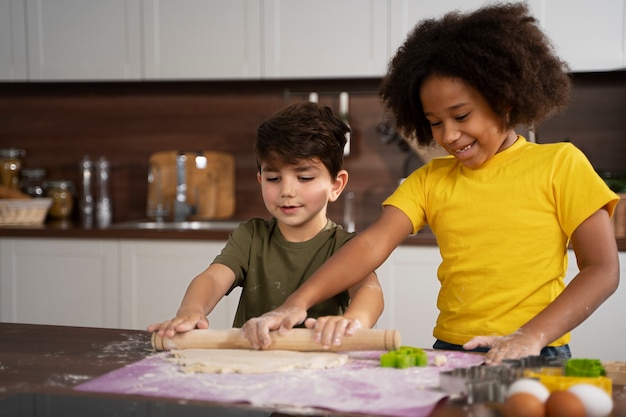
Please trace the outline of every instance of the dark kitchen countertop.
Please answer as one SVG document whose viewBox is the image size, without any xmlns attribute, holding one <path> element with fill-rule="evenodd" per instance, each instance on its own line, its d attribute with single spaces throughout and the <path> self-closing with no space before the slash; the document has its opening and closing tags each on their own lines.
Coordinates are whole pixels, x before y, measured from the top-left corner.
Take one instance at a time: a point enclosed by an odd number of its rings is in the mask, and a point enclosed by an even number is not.
<svg viewBox="0 0 626 417">
<path fill-rule="evenodd" d="M 52 224 L 45 224 L 41 226 L 23 227 L 0 227 L 0 237 L 57 238 L 116 239 L 144 239 L 213 240 L 227 240 L 230 232 L 226 230 L 155 230 L 111 228 L 106 229 L 86 228 L 71 223 L 66 225 Z M 402 245 L 409 246 L 437 246 L 435 238 L 430 232 L 421 232 L 406 238 Z M 626 251 L 626 238 L 620 238 L 616 240 L 619 251 Z"/>
<path fill-rule="evenodd" d="M 147 239 L 212 240 L 227 240 L 230 234 L 229 230 L 159 230 L 116 228 L 99 229 L 95 228 L 86 228 L 71 223 L 67 224 L 46 224 L 39 226 L 17 227 L 0 227 L 0 237 L 57 238 L 115 239 Z M 433 235 L 427 231 L 409 237 L 405 240 L 404 245 L 425 246 L 436 246 L 436 241 Z M 624 242 L 624 250 L 626 250 L 626 242 Z"/>
<path fill-rule="evenodd" d="M 285 415 L 277 410 L 265 409 L 239 404 L 225 404 L 196 401 L 187 401 L 147 398 L 134 395 L 102 394 L 79 392 L 72 389 L 76 385 L 142 359 L 152 353 L 149 334 L 144 331 L 130 330 L 0 323 L 0 416 L 37 415 L 18 413 L 15 408 L 46 405 L 51 417 L 95 414 L 102 415 L 103 410 L 108 410 L 110 415 L 153 415 L 150 410 L 159 416 L 182 415 L 215 416 L 230 415 L 276 417 L 299 415 L 311 415 L 310 409 L 301 414 L 294 410 Z M 499 416 L 498 405 L 488 404 L 465 406 L 441 403 L 432 417 L 455 416 L 494 417 Z M 613 396 L 615 405 L 612 417 L 626 417 L 626 387 L 613 385 Z M 356 416 L 353 414 L 336 414 L 320 409 L 320 417 Z M 142 414 L 133 414 L 138 410 L 149 410 Z"/>
</svg>

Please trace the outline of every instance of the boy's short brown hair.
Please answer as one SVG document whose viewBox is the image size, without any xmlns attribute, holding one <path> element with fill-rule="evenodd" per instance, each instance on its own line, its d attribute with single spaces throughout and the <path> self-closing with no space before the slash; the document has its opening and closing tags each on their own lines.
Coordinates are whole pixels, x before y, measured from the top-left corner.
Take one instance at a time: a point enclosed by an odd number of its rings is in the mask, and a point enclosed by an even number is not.
<svg viewBox="0 0 626 417">
<path fill-rule="evenodd" d="M 279 165 L 295 165 L 298 161 L 318 158 L 328 170 L 332 179 L 337 176 L 343 165 L 343 154 L 346 141 L 346 134 L 351 130 L 348 126 L 334 115 L 329 107 L 310 102 L 299 102 L 290 105 L 280 110 L 262 123 L 257 130 L 257 138 L 255 148 L 257 160 L 257 166 L 260 171 L 261 162 Z"/>
</svg>

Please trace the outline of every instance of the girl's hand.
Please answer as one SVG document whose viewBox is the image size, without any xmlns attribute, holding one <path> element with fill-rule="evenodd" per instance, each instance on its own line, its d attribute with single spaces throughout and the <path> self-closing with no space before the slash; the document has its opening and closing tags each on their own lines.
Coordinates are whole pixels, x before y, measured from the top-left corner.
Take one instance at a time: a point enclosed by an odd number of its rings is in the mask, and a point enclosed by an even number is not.
<svg viewBox="0 0 626 417">
<path fill-rule="evenodd" d="M 316 319 L 310 318 L 305 321 L 305 326 L 310 329 L 314 329 L 314 337 L 316 342 L 321 344 L 324 349 L 329 349 L 333 346 L 341 346 L 344 336 L 352 336 L 356 331 L 362 327 L 360 321 L 355 319 L 353 320 L 340 316 L 327 316 Z"/>
<path fill-rule="evenodd" d="M 271 344 L 272 340 L 269 333 L 270 331 L 277 330 L 281 335 L 285 333 L 295 325 L 302 323 L 306 318 L 307 313 L 306 310 L 298 307 L 281 307 L 266 313 L 259 317 L 248 320 L 242 327 L 242 331 L 254 349 L 267 349 Z"/>
<path fill-rule="evenodd" d="M 202 313 L 188 312 L 190 313 L 179 312 L 175 318 L 161 323 L 155 323 L 148 326 L 147 329 L 150 332 L 157 332 L 158 337 L 172 337 L 177 333 L 185 332 L 196 328 L 199 329 L 207 329 L 209 326 L 209 321 Z"/>
<path fill-rule="evenodd" d="M 539 355 L 544 344 L 539 340 L 525 334 L 521 330 L 506 336 L 481 336 L 475 337 L 462 346 L 467 350 L 472 350 L 478 347 L 489 347 L 490 349 L 486 355 L 486 364 L 491 365 L 496 365 L 505 359 L 518 359 L 528 356 Z"/>
</svg>

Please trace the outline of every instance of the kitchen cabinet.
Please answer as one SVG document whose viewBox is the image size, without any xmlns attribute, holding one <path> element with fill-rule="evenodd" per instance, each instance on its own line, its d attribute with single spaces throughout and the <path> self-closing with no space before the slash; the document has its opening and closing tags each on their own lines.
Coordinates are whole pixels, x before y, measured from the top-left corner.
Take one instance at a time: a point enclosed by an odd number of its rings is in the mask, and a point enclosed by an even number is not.
<svg viewBox="0 0 626 417">
<path fill-rule="evenodd" d="M 206 268 L 225 243 L 220 241 L 158 241 L 97 239 L 0 238 L 0 321 L 7 322 L 135 329 L 141 330 L 151 323 L 165 320 L 174 316 L 187 286 L 193 277 Z M 212 328 L 231 328 L 240 293 L 238 289 L 223 299 L 209 316 Z"/>
<path fill-rule="evenodd" d="M 536 0 L 530 4 L 546 32 L 553 42 L 556 50 L 560 57 L 568 63 L 573 71 L 600 71 L 617 69 L 625 67 L 626 39 L 624 35 L 624 30 L 626 26 L 626 9 L 624 0 L 602 0 L 591 2 L 573 2 L 565 0 Z"/>
<path fill-rule="evenodd" d="M 626 39 L 623 32 L 626 27 L 626 8 L 624 0 L 600 0 L 593 2 L 573 2 L 566 0 L 528 0 L 528 4 L 532 13 L 536 16 L 542 28 L 550 38 L 558 55 L 569 64 L 571 70 L 576 72 L 613 70 L 626 67 Z M 463 11 L 472 10 L 490 2 L 483 0 L 444 0 L 426 3 L 407 0 L 390 0 L 390 46 L 391 57 L 417 22 L 425 17 L 440 16 L 448 11 L 456 9 Z"/>
<path fill-rule="evenodd" d="M 437 316 L 436 299 L 439 288 L 439 282 L 436 277 L 437 268 L 441 259 L 437 247 L 425 247 L 399 246 L 377 271 L 385 296 L 385 309 L 376 326 L 380 328 L 394 328 L 400 330 L 403 344 L 430 348 L 435 341 L 432 332 Z M 626 315 L 626 307 L 622 301 L 626 295 L 626 291 L 623 284 L 597 311 L 572 332 L 571 348 L 574 356 L 581 357 L 599 358 L 603 360 L 623 360 L 626 349 L 626 340 L 615 328 L 615 322 Z M 568 283 L 578 272 L 574 253 L 570 249 L 567 276 Z M 626 252 L 619 252 L 622 277 L 626 276 Z"/>
<path fill-rule="evenodd" d="M 0 81 L 36 80 L 57 81 L 64 80 L 265 79 L 374 77 L 384 76 L 389 61 L 417 22 L 425 18 L 439 16 L 453 9 L 468 11 L 489 3 L 485 0 L 444 0 L 429 3 L 406 0 L 369 1 L 355 0 L 234 0 L 226 2 L 217 0 L 147 0 L 140 2 L 129 0 L 0 0 Z M 573 3 L 566 0 L 531 0 L 527 3 L 553 42 L 557 53 L 569 64 L 572 71 L 603 71 L 626 67 L 626 0 L 603 0 Z"/>
<path fill-rule="evenodd" d="M 219 253 L 226 243 L 219 241 L 154 241 L 124 240 L 119 243 L 120 253 L 120 298 L 121 324 L 122 328 L 143 329 L 149 324 L 170 319 L 175 315 L 186 289 L 193 277 L 202 272 Z M 222 299 L 208 317 L 212 328 L 220 329 L 231 328 L 239 299 L 240 289 L 238 288 Z"/>
<path fill-rule="evenodd" d="M 186 0 L 182 3 L 165 0 L 147 0 L 143 5 L 145 47 L 143 52 L 146 79 L 219 79 L 306 78 L 376 76 L 384 73 L 387 55 L 386 44 L 386 2 L 352 0 L 322 0 L 314 2 L 303 0 L 241 0 L 228 2 L 218 1 Z"/>
<path fill-rule="evenodd" d="M 257 79 L 261 77 L 261 0 L 233 0 L 227 1 L 185 0 L 181 1 L 161 0 L 145 0 L 142 7 L 144 44 L 143 55 L 146 79 Z"/>
<path fill-rule="evenodd" d="M 140 8 L 138 2 L 131 0 L 26 0 L 27 44 L 30 80 L 125 80 L 141 78 L 141 65 Z"/>
<path fill-rule="evenodd" d="M 264 52 L 263 57 L 265 78 L 286 78 L 363 77 L 380 76 L 385 72 L 387 60 L 387 3 L 379 1 L 345 0 L 320 0 L 313 2 L 305 0 L 266 0 L 263 7 L 264 21 Z"/>
<path fill-rule="evenodd" d="M 117 268 L 118 264 L 118 250 L 116 241 L 15 238 L 2 238 L 0 242 L 0 321 L 39 324 L 105 327 L 119 327 L 117 303 L 119 284 Z"/>
<path fill-rule="evenodd" d="M 0 237 L 0 322 L 9 322 L 120 328 L 143 330 L 148 324 L 173 318 L 190 280 L 207 267 L 224 245 L 224 241 L 185 240 L 16 238 Z M 400 330 L 403 344 L 429 348 L 435 342 L 432 333 L 438 313 L 436 302 L 439 286 L 436 274 L 440 261 L 439 248 L 428 246 L 399 246 L 377 271 L 384 292 L 385 309 L 376 326 L 380 328 L 391 328 Z M 623 360 L 626 341 L 615 329 L 615 321 L 626 315 L 626 305 L 621 301 L 626 295 L 623 284 L 592 316 L 572 332 L 571 346 L 576 357 L 593 357 L 605 360 Z M 241 289 L 237 289 L 220 301 L 209 317 L 211 328 L 231 328 Z M 577 273 L 575 254 L 569 250 L 568 283 Z M 626 276 L 626 252 L 619 252 L 622 277 Z"/>
<path fill-rule="evenodd" d="M 25 9 L 23 0 L 0 0 L 0 81 L 22 81 L 27 79 L 26 55 Z"/>
<path fill-rule="evenodd" d="M 394 250 L 392 254 L 376 272 L 382 287 L 385 301 L 385 308 L 377 324 L 378 328 L 387 328 L 398 329 L 402 336 L 402 344 L 427 348 L 431 348 L 434 341 L 432 334 L 438 313 L 436 303 L 439 285 L 436 275 L 441 259 L 438 247 L 424 247 L 400 246 Z"/>
</svg>

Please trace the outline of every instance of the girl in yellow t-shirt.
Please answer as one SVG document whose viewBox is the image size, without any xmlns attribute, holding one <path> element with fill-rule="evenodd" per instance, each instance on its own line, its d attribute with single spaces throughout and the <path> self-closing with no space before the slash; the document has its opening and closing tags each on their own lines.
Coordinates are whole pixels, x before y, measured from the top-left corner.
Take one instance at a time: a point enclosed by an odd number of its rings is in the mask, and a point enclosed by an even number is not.
<svg viewBox="0 0 626 417">
<path fill-rule="evenodd" d="M 452 12 L 439 19 L 420 22 L 394 56 L 380 90 L 385 107 L 393 114 L 399 130 L 422 145 L 438 144 L 451 155 L 435 159 L 412 173 L 385 202 L 380 218 L 341 249 L 277 309 L 243 325 L 248 338 L 261 349 L 269 345 L 268 329 L 287 329 L 306 318 L 306 308 L 348 287 L 376 269 L 407 236 L 428 224 L 437 238 L 442 258 L 437 276 L 441 284 L 437 304 L 440 311 L 434 331 L 435 348 L 487 351 L 487 364 L 532 355 L 569 356 L 569 332 L 585 320 L 616 290 L 619 280 L 618 254 L 610 217 L 619 199 L 600 178 L 584 155 L 570 143 L 535 145 L 514 132 L 517 124 L 535 125 L 568 103 L 570 84 L 566 66 L 553 52 L 548 41 L 524 4 L 490 5 L 471 13 Z M 580 271 L 566 288 L 564 281 L 567 267 L 567 248 L 571 242 Z M 318 335 L 322 344 L 329 347 L 333 337 L 322 332 Z"/>
</svg>

